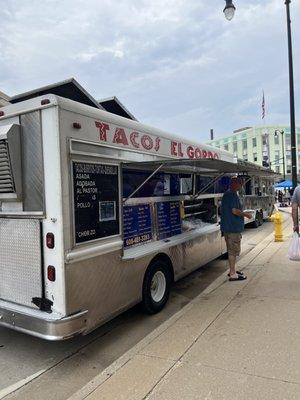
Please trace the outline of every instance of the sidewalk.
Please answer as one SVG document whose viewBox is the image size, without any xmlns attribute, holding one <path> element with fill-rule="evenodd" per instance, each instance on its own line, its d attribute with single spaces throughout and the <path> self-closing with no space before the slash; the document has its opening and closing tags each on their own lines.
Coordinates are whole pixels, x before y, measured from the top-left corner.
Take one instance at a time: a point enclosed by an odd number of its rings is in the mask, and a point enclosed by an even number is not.
<svg viewBox="0 0 300 400">
<path fill-rule="evenodd" d="M 275 243 L 270 234 L 240 261 L 239 266 L 249 276 L 245 282 L 228 282 L 226 274 L 220 277 L 198 297 L 122 357 L 73 396 L 71 400 L 195 400 L 255 400 L 259 399 L 282 400 L 300 400 L 300 263 L 289 261 L 286 256 L 292 227 L 290 217 L 285 215 L 286 225 L 284 232 L 285 242 Z"/>
</svg>

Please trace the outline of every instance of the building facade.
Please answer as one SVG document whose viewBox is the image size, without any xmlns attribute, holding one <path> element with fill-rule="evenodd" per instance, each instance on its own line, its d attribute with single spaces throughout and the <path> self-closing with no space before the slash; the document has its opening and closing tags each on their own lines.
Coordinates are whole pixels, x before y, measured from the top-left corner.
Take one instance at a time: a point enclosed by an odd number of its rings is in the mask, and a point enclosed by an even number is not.
<svg viewBox="0 0 300 400">
<path fill-rule="evenodd" d="M 276 172 L 285 175 L 286 179 L 291 179 L 291 141 L 290 128 L 288 125 L 274 126 L 269 125 L 267 126 L 248 127 L 234 131 L 231 135 L 221 138 L 217 138 L 206 143 L 218 148 L 227 150 L 232 153 L 238 158 L 259 164 L 259 165 L 269 167 Z M 298 180 L 300 176 L 300 125 L 296 125 L 297 144 L 297 164 Z M 285 166 L 285 174 L 284 170 L 283 166 Z"/>
</svg>

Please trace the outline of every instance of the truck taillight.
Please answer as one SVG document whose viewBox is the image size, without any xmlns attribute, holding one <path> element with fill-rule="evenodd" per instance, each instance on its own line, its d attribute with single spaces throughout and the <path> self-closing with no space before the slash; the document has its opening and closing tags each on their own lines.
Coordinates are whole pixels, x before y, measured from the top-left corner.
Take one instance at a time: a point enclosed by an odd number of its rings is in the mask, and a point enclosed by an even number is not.
<svg viewBox="0 0 300 400">
<path fill-rule="evenodd" d="M 47 276 L 49 281 L 54 282 L 56 279 L 56 274 L 55 267 L 49 265 L 47 269 Z"/>
<path fill-rule="evenodd" d="M 46 239 L 46 244 L 49 249 L 53 249 L 55 245 L 55 241 L 54 234 L 49 232 L 48 234 L 47 232 Z"/>
</svg>

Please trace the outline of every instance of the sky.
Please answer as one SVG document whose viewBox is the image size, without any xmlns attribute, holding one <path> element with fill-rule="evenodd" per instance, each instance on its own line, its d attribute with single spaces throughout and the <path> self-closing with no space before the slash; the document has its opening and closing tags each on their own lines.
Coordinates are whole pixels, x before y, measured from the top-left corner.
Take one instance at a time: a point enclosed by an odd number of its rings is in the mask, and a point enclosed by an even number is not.
<svg viewBox="0 0 300 400">
<path fill-rule="evenodd" d="M 216 137 L 228 136 L 233 130 L 247 126 L 289 124 L 289 94 L 286 19 L 284 0 L 233 0 L 236 7 L 235 17 L 229 23 L 222 13 L 225 3 L 221 0 L 0 0 L 1 19 L 0 42 L 0 90 L 8 95 L 13 95 L 73 77 L 96 99 L 116 96 L 139 121 L 181 136 L 201 142 L 208 141 L 212 127 Z M 291 0 L 296 110 L 296 122 L 300 122 L 299 98 L 300 94 L 300 26 L 300 0 Z M 265 96 L 266 118 L 262 120 L 262 94 L 264 90 Z"/>
</svg>

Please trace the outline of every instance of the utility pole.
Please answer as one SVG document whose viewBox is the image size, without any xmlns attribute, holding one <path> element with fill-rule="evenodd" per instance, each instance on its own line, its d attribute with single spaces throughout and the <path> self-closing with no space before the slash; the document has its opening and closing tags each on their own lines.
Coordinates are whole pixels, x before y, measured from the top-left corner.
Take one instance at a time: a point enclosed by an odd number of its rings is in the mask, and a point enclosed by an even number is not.
<svg viewBox="0 0 300 400">
<path fill-rule="evenodd" d="M 292 40 L 291 31 L 290 5 L 291 0 L 285 0 L 287 19 L 288 50 L 289 74 L 290 105 L 290 123 L 291 145 L 291 150 L 292 172 L 292 179 L 293 189 L 295 189 L 297 185 L 297 164 L 296 141 L 295 115 L 294 89 L 293 64 Z"/>
</svg>

